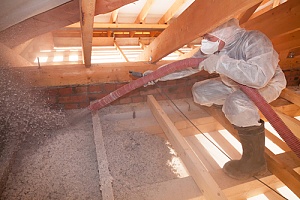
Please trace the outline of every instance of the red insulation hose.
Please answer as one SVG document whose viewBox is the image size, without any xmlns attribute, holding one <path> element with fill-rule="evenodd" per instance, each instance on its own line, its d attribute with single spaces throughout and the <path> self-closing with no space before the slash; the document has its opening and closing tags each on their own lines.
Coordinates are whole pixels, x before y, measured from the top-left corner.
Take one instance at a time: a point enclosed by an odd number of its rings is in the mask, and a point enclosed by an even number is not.
<svg viewBox="0 0 300 200">
<path fill-rule="evenodd" d="M 189 67 L 193 67 L 198 66 L 201 61 L 205 60 L 202 58 L 190 58 L 174 62 L 158 69 L 146 76 L 133 81 L 116 90 L 104 97 L 90 104 L 88 108 L 89 110 L 94 111 L 102 108 L 113 101 L 137 88 L 141 87 L 151 81 L 156 80 L 160 78 L 176 71 L 185 69 Z M 291 131 L 279 117 L 271 107 L 259 93 L 256 89 L 252 88 L 242 85 L 240 85 L 240 89 L 251 99 L 266 118 L 287 144 L 296 155 L 300 158 L 300 141 Z"/>
<path fill-rule="evenodd" d="M 180 60 L 169 64 L 156 70 L 150 74 L 146 76 L 142 77 L 127 84 L 112 92 L 106 96 L 92 103 L 88 108 L 89 110 L 94 111 L 102 108 L 113 101 L 126 94 L 137 88 L 138 88 L 146 84 L 151 81 L 156 80 L 160 78 L 176 71 L 185 69 L 189 67 L 193 67 L 198 66 L 200 62 L 204 60 L 203 58 L 190 58 L 188 59 Z"/>
<path fill-rule="evenodd" d="M 260 94 L 257 89 L 251 88 L 244 85 L 240 85 L 240 89 L 251 99 L 266 118 L 282 138 L 296 155 L 300 158 L 300 142 L 299 140 L 286 125 L 266 101 Z"/>
</svg>

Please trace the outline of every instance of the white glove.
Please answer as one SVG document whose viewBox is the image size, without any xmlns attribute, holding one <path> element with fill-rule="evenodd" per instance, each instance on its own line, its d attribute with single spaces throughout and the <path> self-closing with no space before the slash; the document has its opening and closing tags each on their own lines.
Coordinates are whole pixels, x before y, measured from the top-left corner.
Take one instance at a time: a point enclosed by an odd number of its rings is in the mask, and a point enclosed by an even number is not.
<svg viewBox="0 0 300 200">
<path fill-rule="evenodd" d="M 148 83 L 143 86 L 146 87 L 149 85 L 153 85 L 157 82 L 159 81 L 157 80 L 152 80 L 154 81 L 149 81 Z M 152 73 L 154 71 L 152 70 L 148 70 L 144 72 L 143 75 L 144 76 L 146 76 Z"/>
<path fill-rule="evenodd" d="M 216 67 L 220 57 L 221 56 L 213 54 L 211 55 L 203 61 L 200 64 L 202 63 L 204 66 L 204 70 L 205 70 L 210 73 L 214 73 L 216 71 Z"/>
</svg>

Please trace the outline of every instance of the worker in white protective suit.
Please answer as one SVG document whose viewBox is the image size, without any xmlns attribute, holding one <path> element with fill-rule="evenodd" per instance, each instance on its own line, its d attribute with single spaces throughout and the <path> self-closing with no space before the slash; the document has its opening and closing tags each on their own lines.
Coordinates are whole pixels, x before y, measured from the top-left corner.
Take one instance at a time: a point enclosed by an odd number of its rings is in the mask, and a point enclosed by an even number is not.
<svg viewBox="0 0 300 200">
<path fill-rule="evenodd" d="M 237 129 L 243 149 L 243 153 L 240 160 L 231 160 L 224 165 L 223 170 L 229 176 L 236 179 L 247 179 L 251 177 L 265 173 L 267 169 L 264 153 L 265 142 L 264 123 L 260 118 L 258 109 L 255 105 L 238 87 L 238 83 L 244 85 L 257 89 L 268 103 L 278 98 L 281 92 L 286 86 L 286 80 L 284 74 L 278 65 L 279 60 L 277 52 L 274 49 L 271 42 L 265 35 L 258 31 L 247 31 L 239 26 L 237 19 L 232 19 L 203 36 L 202 44 L 200 50 L 192 57 L 207 57 L 204 61 L 200 63 L 198 69 L 192 68 L 178 72 L 173 73 L 159 79 L 159 81 L 171 80 L 185 77 L 198 72 L 203 69 L 211 73 L 218 73 L 220 77 L 195 83 L 192 89 L 193 97 L 195 102 L 206 106 L 219 105 L 227 118 L 234 126 Z M 150 72 L 146 70 L 145 75 Z"/>
</svg>

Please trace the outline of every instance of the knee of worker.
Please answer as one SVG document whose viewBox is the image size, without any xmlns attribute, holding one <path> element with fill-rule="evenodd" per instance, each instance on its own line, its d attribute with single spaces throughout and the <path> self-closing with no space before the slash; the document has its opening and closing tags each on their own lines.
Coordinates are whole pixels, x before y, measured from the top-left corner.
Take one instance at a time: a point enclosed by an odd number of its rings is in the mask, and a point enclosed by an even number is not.
<svg viewBox="0 0 300 200">
<path fill-rule="evenodd" d="M 201 105 L 210 106 L 213 104 L 209 99 L 207 95 L 210 95 L 208 94 L 207 93 L 207 89 L 208 89 L 203 82 L 198 82 L 194 84 L 192 88 L 192 92 L 194 101 L 195 102 Z"/>
<path fill-rule="evenodd" d="M 260 118 L 257 107 L 255 105 L 242 91 L 238 90 L 233 93 L 227 97 L 225 101 L 222 109 L 227 119 L 234 125 L 239 127 L 258 126 L 261 124 L 259 122 Z"/>
</svg>

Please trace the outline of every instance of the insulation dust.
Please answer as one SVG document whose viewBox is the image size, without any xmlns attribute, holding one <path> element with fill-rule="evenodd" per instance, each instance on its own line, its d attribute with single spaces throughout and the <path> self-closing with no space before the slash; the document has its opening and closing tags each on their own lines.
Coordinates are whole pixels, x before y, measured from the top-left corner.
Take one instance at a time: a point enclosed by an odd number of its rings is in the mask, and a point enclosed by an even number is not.
<svg viewBox="0 0 300 200">
<path fill-rule="evenodd" d="M 28 134 L 32 134 L 34 135 L 39 134 L 45 130 L 50 130 L 54 128 L 58 128 L 64 126 L 66 123 L 65 117 L 63 113 L 59 111 L 51 110 L 47 105 L 42 93 L 37 90 L 33 91 L 28 84 L 28 82 L 23 78 L 21 73 L 19 73 L 12 68 L 0 67 L 0 106 L 1 110 L 0 115 L 0 140 L 2 144 L 0 150 L 2 152 L 5 141 L 12 138 L 19 139 L 25 139 Z"/>
</svg>

